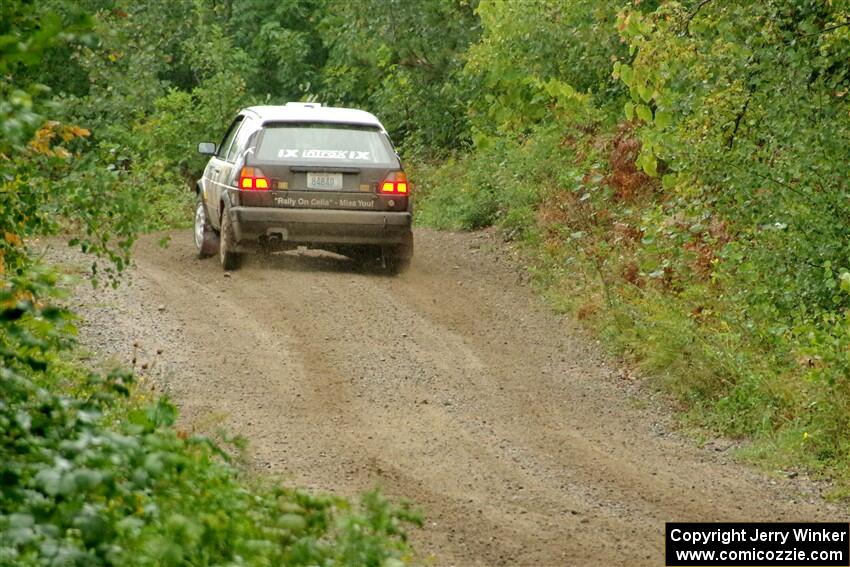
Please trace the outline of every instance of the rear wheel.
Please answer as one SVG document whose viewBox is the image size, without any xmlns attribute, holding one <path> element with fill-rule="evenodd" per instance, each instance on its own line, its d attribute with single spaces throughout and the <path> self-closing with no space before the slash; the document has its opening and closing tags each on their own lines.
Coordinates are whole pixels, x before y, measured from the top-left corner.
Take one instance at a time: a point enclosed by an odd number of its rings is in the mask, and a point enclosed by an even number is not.
<svg viewBox="0 0 850 567">
<path fill-rule="evenodd" d="M 199 259 L 207 258 L 215 254 L 219 244 L 218 237 L 209 222 L 206 212 L 205 204 L 201 195 L 199 195 L 197 200 L 195 213 L 194 228 L 194 239 Z"/>
<path fill-rule="evenodd" d="M 220 262 L 224 270 L 235 270 L 239 268 L 243 256 L 235 250 L 236 246 L 236 238 L 229 212 L 225 210 L 222 215 L 221 226 L 221 232 L 219 250 Z"/>
</svg>

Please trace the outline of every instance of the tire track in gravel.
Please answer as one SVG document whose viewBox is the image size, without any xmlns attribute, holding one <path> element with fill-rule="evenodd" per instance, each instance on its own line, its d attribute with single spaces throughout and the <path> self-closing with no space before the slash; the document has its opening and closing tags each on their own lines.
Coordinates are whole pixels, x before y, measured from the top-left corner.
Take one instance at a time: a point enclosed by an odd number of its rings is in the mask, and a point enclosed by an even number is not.
<svg viewBox="0 0 850 567">
<path fill-rule="evenodd" d="M 818 520 L 842 518 L 843 511 L 820 500 L 805 480 L 773 480 L 737 464 L 720 452 L 697 448 L 670 432 L 664 413 L 635 383 L 626 383 L 584 333 L 540 304 L 487 234 L 454 234 L 419 230 L 412 270 L 397 278 L 355 270 L 346 259 L 312 255 L 251 258 L 244 268 L 225 277 L 214 260 L 196 260 L 188 232 L 173 231 L 171 246 L 163 251 L 150 236 L 136 247 L 135 285 L 120 289 L 113 301 L 133 305 L 163 305 L 162 314 L 176 331 L 164 356 L 194 363 L 167 379 L 188 427 L 204 430 L 221 424 L 249 439 L 253 465 L 303 487 L 353 494 L 379 483 L 390 495 L 411 499 L 425 510 L 427 525 L 412 536 L 420 552 L 435 554 L 438 566 L 659 565 L 662 559 L 665 520 Z M 142 342 L 160 340 L 141 316 L 133 339 Z"/>
</svg>

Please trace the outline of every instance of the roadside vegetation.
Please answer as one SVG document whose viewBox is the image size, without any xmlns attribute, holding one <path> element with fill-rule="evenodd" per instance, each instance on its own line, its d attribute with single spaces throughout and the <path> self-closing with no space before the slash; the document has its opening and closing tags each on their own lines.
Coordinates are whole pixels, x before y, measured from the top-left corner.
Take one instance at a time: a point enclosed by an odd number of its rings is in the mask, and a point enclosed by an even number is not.
<svg viewBox="0 0 850 567">
<path fill-rule="evenodd" d="M 75 362 L 74 315 L 61 308 L 61 276 L 26 246 L 32 236 L 62 233 L 92 258 L 89 276 L 98 285 L 118 284 L 138 233 L 188 224 L 191 218 L 192 186 L 205 161 L 194 152 L 198 141 L 215 140 L 239 106 L 300 100 L 370 109 L 383 120 L 415 175 L 418 223 L 451 230 L 494 226 L 526 250 L 538 286 L 555 307 L 574 314 L 601 335 L 609 347 L 641 367 L 677 400 L 687 423 L 709 432 L 753 440 L 748 453 L 775 469 L 803 468 L 836 480 L 839 494 L 850 482 L 850 238 L 847 151 L 850 134 L 850 6 L 846 0 L 682 0 L 395 0 L 387 10 L 388 0 L 145 0 L 6 0 L 0 6 L 0 475 L 0 565 L 346 564 L 387 566 L 410 557 L 402 528 L 416 517 L 372 493 L 355 506 L 335 497 L 310 496 L 251 479 L 211 442 L 179 432 L 171 404 L 139 394 L 127 372 L 102 375 Z"/>
<path fill-rule="evenodd" d="M 482 25 L 480 40 L 462 54 L 465 62 L 458 88 L 477 83 L 467 108 L 469 142 L 451 150 L 447 159 L 425 161 L 418 169 L 419 222 L 440 228 L 467 229 L 496 225 L 528 251 L 537 284 L 556 308 L 575 314 L 603 337 L 605 345 L 638 365 L 677 401 L 687 424 L 705 432 L 752 440 L 746 453 L 774 470 L 805 469 L 836 480 L 836 494 L 846 494 L 850 472 L 850 238 L 847 148 L 850 141 L 847 58 L 850 53 L 850 8 L 847 3 L 798 0 L 646 2 L 558 0 L 508 2 L 482 0 L 477 10 Z"/>
</svg>

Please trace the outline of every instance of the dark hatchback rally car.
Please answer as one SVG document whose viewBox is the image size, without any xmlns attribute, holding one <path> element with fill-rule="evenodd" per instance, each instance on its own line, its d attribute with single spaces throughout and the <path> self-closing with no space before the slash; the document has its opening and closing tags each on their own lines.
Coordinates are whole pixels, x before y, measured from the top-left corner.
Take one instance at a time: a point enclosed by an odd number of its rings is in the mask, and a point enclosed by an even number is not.
<svg viewBox="0 0 850 567">
<path fill-rule="evenodd" d="M 304 246 L 337 252 L 362 262 L 379 262 L 393 274 L 407 268 L 413 253 L 411 187 L 385 129 L 373 114 L 354 109 L 323 107 L 317 103 L 289 103 L 284 106 L 253 106 L 240 111 L 227 130 L 220 144 L 200 142 L 198 151 L 211 157 L 196 187 L 197 197 L 194 235 L 199 257 L 208 257 L 218 252 L 223 268 L 229 271 L 238 268 L 244 253 L 280 251 Z"/>
</svg>

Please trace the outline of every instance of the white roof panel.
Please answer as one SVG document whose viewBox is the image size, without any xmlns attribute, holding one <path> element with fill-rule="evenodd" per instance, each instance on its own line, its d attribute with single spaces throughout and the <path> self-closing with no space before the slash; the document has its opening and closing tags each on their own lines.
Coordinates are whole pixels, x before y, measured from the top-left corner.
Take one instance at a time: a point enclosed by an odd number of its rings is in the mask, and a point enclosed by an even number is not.
<svg viewBox="0 0 850 567">
<path fill-rule="evenodd" d="M 284 106 L 278 106 L 266 105 L 249 107 L 244 110 L 256 114 L 262 122 L 320 122 L 371 125 L 384 129 L 383 125 L 373 114 L 357 109 L 334 107 L 311 106 L 310 103 L 291 104 Z"/>
</svg>

